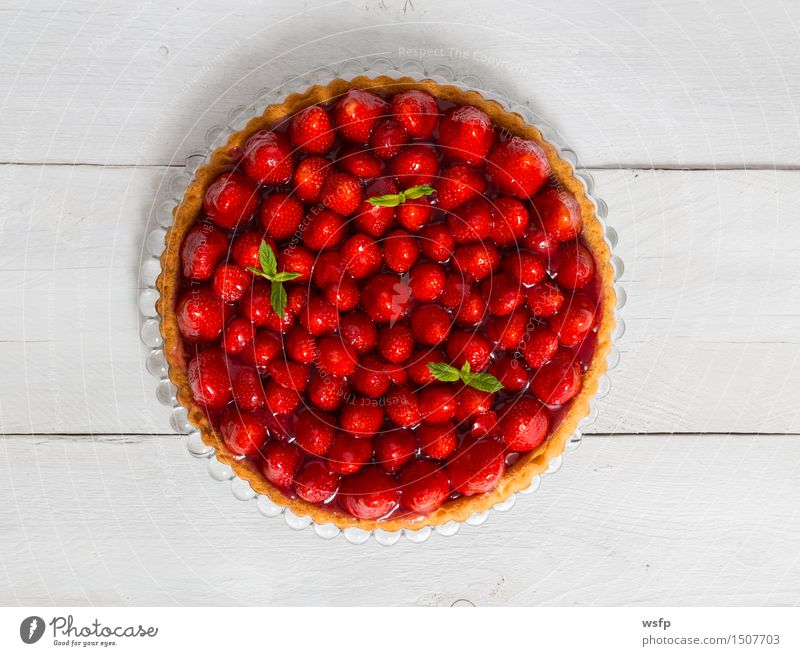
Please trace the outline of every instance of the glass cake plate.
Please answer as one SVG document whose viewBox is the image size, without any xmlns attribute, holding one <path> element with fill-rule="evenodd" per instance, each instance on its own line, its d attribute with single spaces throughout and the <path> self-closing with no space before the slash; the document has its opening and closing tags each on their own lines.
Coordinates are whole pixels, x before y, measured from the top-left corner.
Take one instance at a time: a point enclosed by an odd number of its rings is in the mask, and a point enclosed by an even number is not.
<svg viewBox="0 0 800 656">
<path fill-rule="evenodd" d="M 177 402 L 175 386 L 169 380 L 156 304 L 159 295 L 155 282 L 161 271 L 160 258 L 165 246 L 165 235 L 172 223 L 174 207 L 181 202 L 185 190 L 197 170 L 217 147 L 224 145 L 232 132 L 242 129 L 251 118 L 262 113 L 266 106 L 280 102 L 291 93 L 300 92 L 315 84 L 325 84 L 335 78 L 350 79 L 363 75 L 368 76 L 413 77 L 476 90 L 487 99 L 497 101 L 507 110 L 521 115 L 527 123 L 538 128 L 543 136 L 574 169 L 574 175 L 584 186 L 587 198 L 594 204 L 596 215 L 604 230 L 604 238 L 612 252 L 611 262 L 614 270 L 614 286 L 617 302 L 614 310 L 615 322 L 612 347 L 607 357 L 607 372 L 600 381 L 597 392 L 590 403 L 590 411 L 566 444 L 564 453 L 573 451 L 580 445 L 584 431 L 598 418 L 597 401 L 607 395 L 610 389 L 608 373 L 619 364 L 618 341 L 626 329 L 620 313 L 627 296 L 617 281 L 623 272 L 623 262 L 614 252 L 618 242 L 617 232 L 607 225 L 608 206 L 595 194 L 593 177 L 587 172 L 577 167 L 577 156 L 529 106 L 515 102 L 501 91 L 492 88 L 473 75 L 460 75 L 454 70 L 443 65 L 429 66 L 418 60 L 395 62 L 385 58 L 373 58 L 368 60 L 350 60 L 335 68 L 324 66 L 303 75 L 285 78 L 276 88 L 264 88 L 257 92 L 249 105 L 235 107 L 229 112 L 227 125 L 213 125 L 205 134 L 205 148 L 186 157 L 184 166 L 170 172 L 164 182 L 154 217 L 158 227 L 149 232 L 145 240 L 140 268 L 141 289 L 138 302 L 141 319 L 141 340 L 149 350 L 145 363 L 147 371 L 156 379 L 156 398 L 170 410 L 170 425 L 178 433 L 184 435 L 187 449 L 192 456 L 206 461 L 210 476 L 217 481 L 229 483 L 233 494 L 239 500 L 252 502 L 265 517 L 282 518 L 289 527 L 296 530 L 311 528 L 320 538 L 333 539 L 341 535 L 351 544 L 361 544 L 373 538 L 381 545 L 392 545 L 403 539 L 416 543 L 426 542 L 434 533 L 445 537 L 455 535 L 464 525 L 475 526 L 484 524 L 490 516 L 490 509 L 473 515 L 462 522 L 450 522 L 439 526 L 389 532 L 382 529 L 367 531 L 355 527 L 341 529 L 331 523 L 319 524 L 307 516 L 300 516 L 254 491 L 248 482 L 236 476 L 231 467 L 217 460 L 214 449 L 203 442 L 199 430 L 189 421 L 187 409 Z M 536 475 L 528 488 L 493 506 L 493 510 L 504 512 L 510 510 L 520 498 L 530 495 L 540 487 L 542 476 Z M 557 472 L 563 461 L 563 454 L 552 459 L 543 475 Z"/>
</svg>

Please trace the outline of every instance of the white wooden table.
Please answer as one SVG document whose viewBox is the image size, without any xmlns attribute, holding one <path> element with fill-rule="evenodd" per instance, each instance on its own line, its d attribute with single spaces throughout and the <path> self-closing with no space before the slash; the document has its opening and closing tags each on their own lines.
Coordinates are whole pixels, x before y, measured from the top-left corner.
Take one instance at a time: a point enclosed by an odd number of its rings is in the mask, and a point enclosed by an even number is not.
<svg viewBox="0 0 800 656">
<path fill-rule="evenodd" d="M 365 0 L 358 2 L 72 2 L 0 2 L 0 404 L 0 604 L 448 604 L 463 598 L 478 604 L 797 604 L 800 585 L 800 365 L 800 4 L 776 0 L 754 6 L 722 0 L 659 4 L 648 0 L 500 2 Z M 421 546 L 331 543 L 260 516 L 252 503 L 240 503 L 185 452 L 182 438 L 170 433 L 167 411 L 154 400 L 154 382 L 144 371 L 136 305 L 139 262 L 159 187 L 175 165 L 202 146 L 204 132 L 258 89 L 319 64 L 376 54 L 444 63 L 478 75 L 533 106 L 576 149 L 611 209 L 610 222 L 618 230 L 629 298 L 620 366 L 592 434 L 536 494 L 484 525 Z"/>
</svg>

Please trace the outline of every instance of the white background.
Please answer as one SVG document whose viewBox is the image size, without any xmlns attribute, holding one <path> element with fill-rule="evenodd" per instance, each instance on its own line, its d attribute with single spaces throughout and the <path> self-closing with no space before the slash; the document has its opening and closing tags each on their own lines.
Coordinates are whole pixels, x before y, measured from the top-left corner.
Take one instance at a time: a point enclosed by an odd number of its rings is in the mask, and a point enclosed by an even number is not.
<svg viewBox="0 0 800 656">
<path fill-rule="evenodd" d="M 461 598 L 479 605 L 797 604 L 800 585 L 800 414 L 798 410 L 800 325 L 800 4 L 788 2 L 696 1 L 660 4 L 646 0 L 502 2 L 364 0 L 358 2 L 18 2 L 0 1 L 0 432 L 0 604 L 401 604 L 448 605 Z M 156 402 L 138 336 L 138 265 L 160 185 L 188 154 L 202 149 L 205 131 L 262 88 L 319 65 L 378 53 L 400 60 L 413 56 L 471 72 L 535 109 L 578 153 L 610 208 L 610 223 L 619 231 L 628 300 L 621 362 L 592 434 L 540 491 L 480 528 L 466 528 L 454 538 L 390 547 L 329 542 L 260 516 L 252 503 L 238 502 L 170 432 L 167 411 Z"/>
</svg>

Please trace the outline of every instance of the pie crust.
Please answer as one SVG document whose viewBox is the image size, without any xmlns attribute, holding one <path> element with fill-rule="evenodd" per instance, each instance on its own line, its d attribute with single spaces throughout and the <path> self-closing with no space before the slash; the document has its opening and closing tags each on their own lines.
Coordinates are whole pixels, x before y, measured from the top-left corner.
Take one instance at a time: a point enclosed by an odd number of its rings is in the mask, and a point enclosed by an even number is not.
<svg viewBox="0 0 800 656">
<path fill-rule="evenodd" d="M 526 123 L 519 114 L 508 112 L 497 102 L 484 99 L 478 92 L 432 81 L 382 76 L 371 78 L 361 76 L 349 81 L 337 79 L 324 86 L 314 85 L 304 92 L 290 95 L 280 104 L 269 105 L 261 116 L 252 118 L 243 129 L 230 135 L 227 143 L 212 152 L 207 163 L 200 167 L 185 192 L 181 203 L 173 210 L 174 222 L 166 236 L 166 247 L 161 258 L 162 271 L 157 281 L 160 298 L 157 304 L 170 380 L 177 388 L 177 400 L 188 409 L 189 420 L 200 430 L 204 443 L 214 448 L 218 459 L 232 468 L 236 475 L 249 482 L 254 491 L 289 509 L 298 516 L 308 516 L 318 524 L 332 523 L 340 528 L 356 527 L 369 531 L 380 528 L 387 531 L 410 530 L 462 521 L 508 499 L 511 495 L 530 486 L 532 478 L 546 470 L 551 459 L 561 454 L 567 441 L 589 411 L 589 401 L 596 393 L 599 381 L 605 372 L 614 324 L 615 291 L 610 249 L 604 239 L 603 226 L 596 217 L 594 204 L 587 198 L 583 184 L 575 177 L 572 165 L 561 158 L 553 145 L 545 141 L 538 129 Z M 600 285 L 600 317 L 594 354 L 583 379 L 583 389 L 570 403 L 557 428 L 540 447 L 520 456 L 519 460 L 509 467 L 495 490 L 484 494 L 450 500 L 427 516 L 401 516 L 380 520 L 363 520 L 288 496 L 268 482 L 253 463 L 230 452 L 193 398 L 188 381 L 184 344 L 179 332 L 175 311 L 181 276 L 179 250 L 185 235 L 201 214 L 205 190 L 219 174 L 232 166 L 246 141 L 255 132 L 273 127 L 287 117 L 308 106 L 331 101 L 353 87 L 391 94 L 412 89 L 424 90 L 445 102 L 474 105 L 486 113 L 499 128 L 519 137 L 537 142 L 546 152 L 554 178 L 578 199 L 583 221 L 582 239 L 595 258 Z"/>
</svg>

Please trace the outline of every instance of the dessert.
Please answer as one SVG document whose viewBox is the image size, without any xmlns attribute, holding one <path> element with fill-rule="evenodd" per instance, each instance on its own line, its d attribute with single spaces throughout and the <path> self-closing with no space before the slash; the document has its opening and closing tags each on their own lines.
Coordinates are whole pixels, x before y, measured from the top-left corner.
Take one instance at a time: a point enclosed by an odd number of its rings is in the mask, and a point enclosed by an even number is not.
<svg viewBox="0 0 800 656">
<path fill-rule="evenodd" d="M 162 260 L 159 309 L 170 378 L 207 444 L 259 493 L 320 523 L 395 531 L 464 520 L 524 488 L 558 454 L 585 414 L 605 367 L 613 321 L 613 275 L 600 223 L 572 169 L 534 127 L 474 92 L 426 81 L 382 77 L 332 81 L 272 106 L 229 139 L 197 173 L 178 208 Z"/>
</svg>

